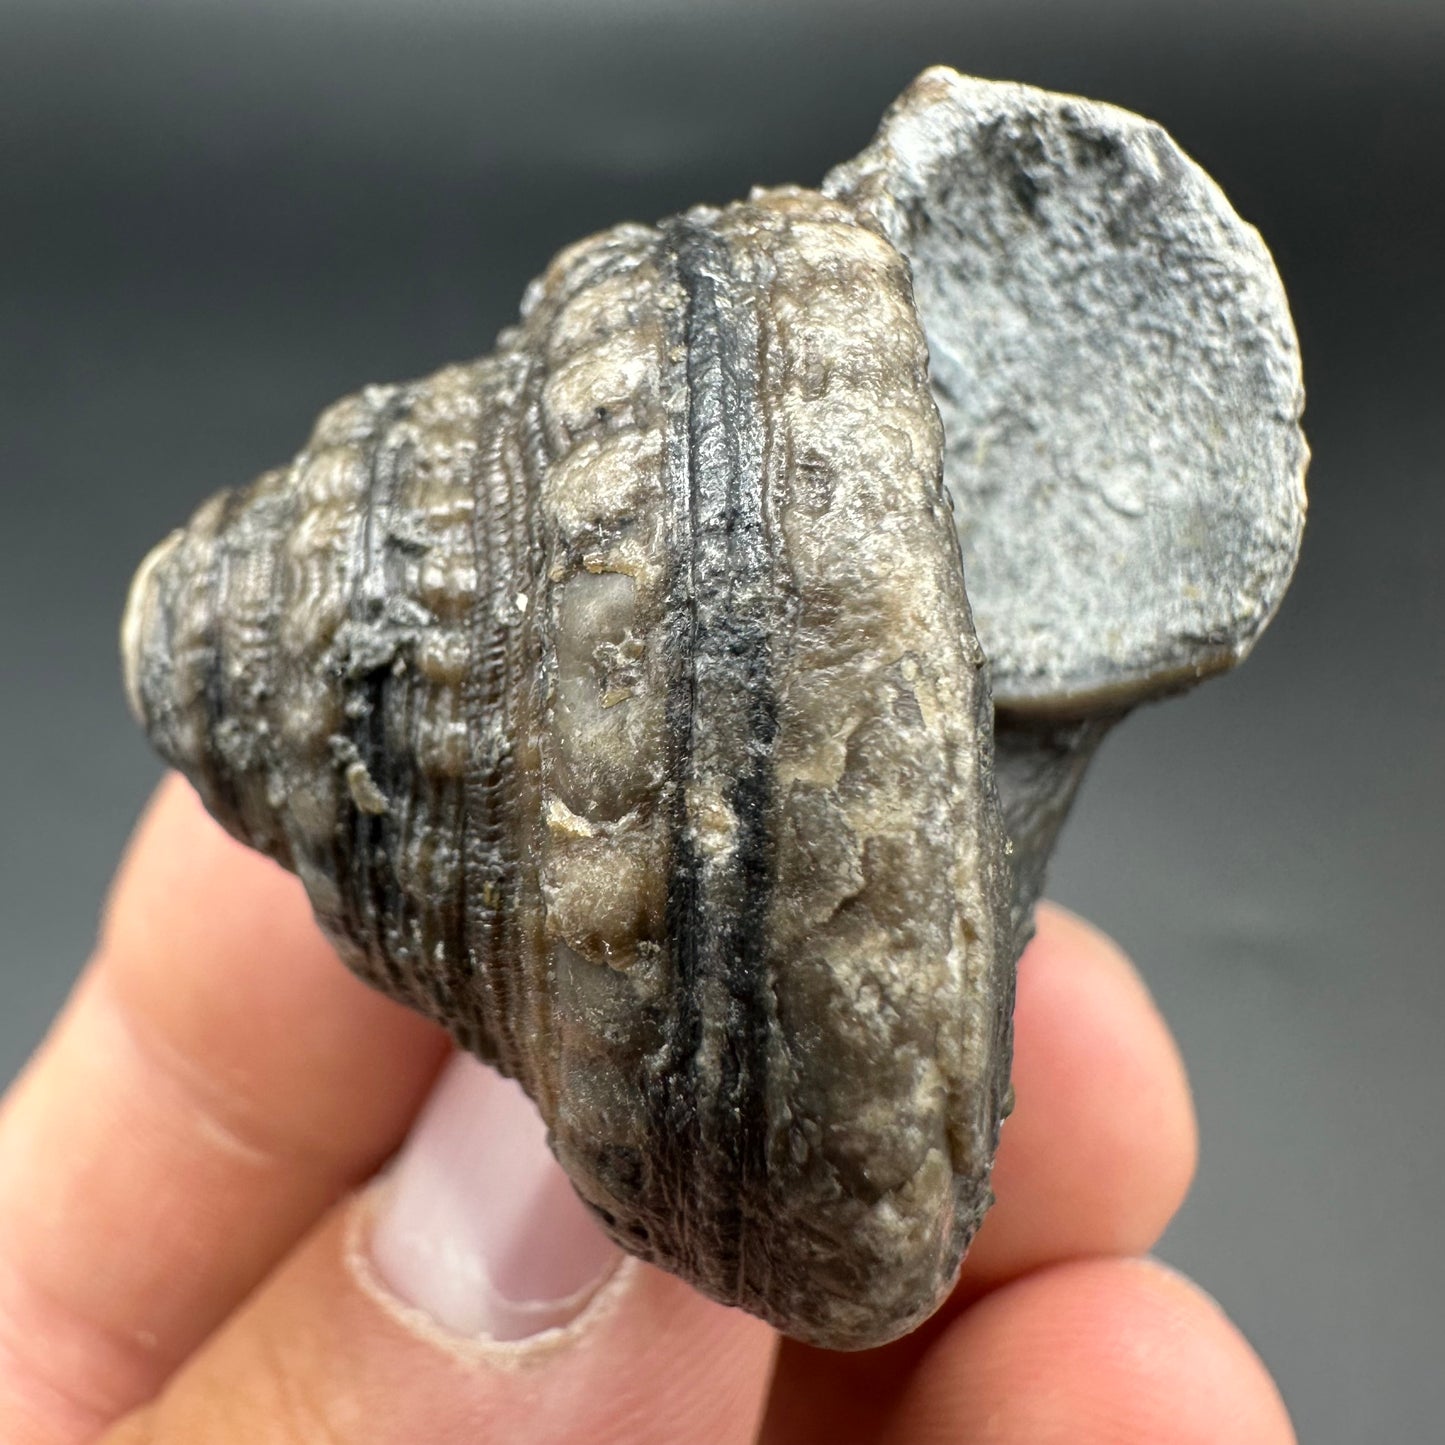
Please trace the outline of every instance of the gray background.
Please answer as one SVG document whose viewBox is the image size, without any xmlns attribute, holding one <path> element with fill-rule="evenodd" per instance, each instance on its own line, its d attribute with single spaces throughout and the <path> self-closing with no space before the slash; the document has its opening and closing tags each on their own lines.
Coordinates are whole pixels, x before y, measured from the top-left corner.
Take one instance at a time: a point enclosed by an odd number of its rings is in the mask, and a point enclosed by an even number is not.
<svg viewBox="0 0 1445 1445">
<path fill-rule="evenodd" d="M 1152 3 L 623 3 L 100 3 L 0 4 L 0 636 L 5 705 L 0 717 L 0 911 L 10 935 L 0 958 L 0 1080 L 21 1066 L 86 952 L 111 862 L 158 770 L 124 714 L 113 637 L 127 576 L 145 548 L 210 492 L 290 456 L 323 403 L 367 380 L 402 378 L 485 349 L 553 248 L 603 224 L 739 194 L 753 181 L 813 180 L 866 141 L 882 107 L 918 68 L 935 61 L 1109 99 L 1158 118 L 1209 168 L 1273 246 L 1295 306 L 1310 392 L 1312 514 L 1300 575 L 1282 614 L 1248 667 L 1184 701 L 1137 716 L 1110 742 L 1065 837 L 1052 892 L 1112 930 L 1140 961 L 1183 1043 L 1204 1124 L 1200 1181 L 1162 1251 L 1221 1298 L 1275 1370 L 1307 1442 L 1445 1440 L 1445 1296 L 1441 913 L 1442 707 L 1442 360 L 1445 356 L 1445 5 L 1270 0 Z"/>
</svg>

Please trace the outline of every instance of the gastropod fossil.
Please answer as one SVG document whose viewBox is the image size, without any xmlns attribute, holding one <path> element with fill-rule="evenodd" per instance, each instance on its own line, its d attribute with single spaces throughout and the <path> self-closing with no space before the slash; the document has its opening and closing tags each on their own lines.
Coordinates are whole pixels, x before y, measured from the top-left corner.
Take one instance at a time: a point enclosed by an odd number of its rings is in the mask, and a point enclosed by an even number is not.
<svg viewBox="0 0 1445 1445">
<path fill-rule="evenodd" d="M 1112 108 L 933 70 L 896 103 L 872 147 L 813 191 L 790 186 L 581 241 L 554 260 L 491 355 L 407 385 L 371 387 L 329 409 L 295 461 L 207 504 L 139 570 L 122 628 L 128 694 L 152 740 L 230 831 L 295 871 L 347 963 L 525 1085 L 578 1192 L 623 1246 L 801 1338 L 840 1348 L 876 1345 L 918 1324 L 945 1294 L 990 1200 L 989 1175 L 1008 1092 L 1013 970 L 1050 845 L 1090 750 L 1122 710 L 1242 656 L 1279 601 L 1293 564 L 1303 513 L 1299 367 L 1283 296 L 1264 247 L 1158 129 Z"/>
</svg>

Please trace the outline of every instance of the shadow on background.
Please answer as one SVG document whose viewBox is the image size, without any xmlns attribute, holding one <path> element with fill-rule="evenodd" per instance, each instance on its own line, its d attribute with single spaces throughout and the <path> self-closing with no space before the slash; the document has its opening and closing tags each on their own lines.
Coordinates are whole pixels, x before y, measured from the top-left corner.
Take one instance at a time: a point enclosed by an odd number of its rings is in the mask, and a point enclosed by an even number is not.
<svg viewBox="0 0 1445 1445">
<path fill-rule="evenodd" d="M 1223 1299 L 1276 1372 L 1306 1441 L 1436 1441 L 1445 1412 L 1441 1341 L 1445 980 L 1439 935 L 1445 766 L 1438 730 L 1445 694 L 1441 400 L 1445 400 L 1445 12 L 1437 3 L 963 4 L 482 3 L 32 4 L 0 15 L 0 463 L 0 630 L 5 666 L 0 904 L 11 937 L 0 973 L 0 1079 L 19 1068 L 87 950 L 108 871 L 157 768 L 123 711 L 113 639 L 126 581 L 138 557 L 206 494 L 290 457 L 321 406 L 365 381 L 403 378 L 485 350 L 554 248 L 604 224 L 742 194 L 752 182 L 813 181 L 866 142 L 885 102 L 931 62 L 1106 98 L 1160 119 L 1213 174 L 1273 247 L 1296 309 L 1310 394 L 1312 516 L 1297 586 L 1250 666 L 1182 703 L 1138 716 L 1109 744 L 1064 840 L 1052 891 L 1114 932 L 1139 959 L 1179 1035 L 1198 1090 L 1204 1132 L 1201 1179 L 1162 1252 Z"/>
</svg>

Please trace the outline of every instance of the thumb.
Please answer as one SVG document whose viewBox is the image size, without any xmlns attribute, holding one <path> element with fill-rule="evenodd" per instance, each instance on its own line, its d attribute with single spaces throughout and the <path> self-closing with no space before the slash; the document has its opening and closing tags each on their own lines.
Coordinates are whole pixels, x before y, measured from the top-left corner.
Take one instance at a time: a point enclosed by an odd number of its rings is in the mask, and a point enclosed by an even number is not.
<svg viewBox="0 0 1445 1445">
<path fill-rule="evenodd" d="M 679 1281 L 619 1253 L 591 1220 L 546 1148 L 542 1124 L 521 1092 L 468 1058 L 457 1058 L 444 1074 L 390 1175 L 328 1215 L 294 1255 L 180 1371 L 157 1400 L 104 1437 L 108 1445 L 258 1445 L 321 1438 L 333 1445 L 483 1445 L 495 1441 L 518 1445 L 651 1445 L 690 1439 L 742 1444 L 756 1435 L 772 1364 L 775 1337 L 766 1325 L 700 1297 Z"/>
</svg>

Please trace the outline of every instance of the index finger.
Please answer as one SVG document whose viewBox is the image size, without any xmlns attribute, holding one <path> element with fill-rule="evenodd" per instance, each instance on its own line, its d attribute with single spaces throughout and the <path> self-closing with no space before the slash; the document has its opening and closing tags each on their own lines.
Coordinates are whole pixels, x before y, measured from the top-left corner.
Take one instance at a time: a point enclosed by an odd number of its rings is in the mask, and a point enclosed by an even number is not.
<svg viewBox="0 0 1445 1445">
<path fill-rule="evenodd" d="M 0 1109 L 0 1437 L 14 1445 L 70 1445 L 147 1399 L 343 1191 L 367 1176 L 395 1149 L 446 1052 L 441 1032 L 352 979 L 319 934 L 298 881 L 227 837 L 205 814 L 190 787 L 174 777 L 164 784 L 140 826 L 115 885 L 100 944 L 54 1029 Z"/>
</svg>

